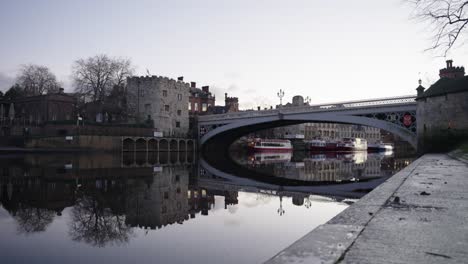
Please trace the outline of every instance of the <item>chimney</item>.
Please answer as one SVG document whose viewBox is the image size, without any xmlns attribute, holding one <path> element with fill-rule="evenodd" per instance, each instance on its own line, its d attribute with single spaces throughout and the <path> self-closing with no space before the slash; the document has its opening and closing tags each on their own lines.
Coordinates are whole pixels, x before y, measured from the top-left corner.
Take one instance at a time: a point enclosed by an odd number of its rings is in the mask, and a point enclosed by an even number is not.
<svg viewBox="0 0 468 264">
<path fill-rule="evenodd" d="M 425 89 L 422 85 L 422 82 L 420 78 L 419 80 L 419 85 L 417 89 L 416 88 L 417 92 L 417 97 L 419 97 L 423 95 Z"/>
<path fill-rule="evenodd" d="M 446 63 L 446 68 L 442 69 L 440 69 L 439 74 L 440 78 L 445 78 L 456 79 L 465 76 L 465 71 L 464 67 L 454 67 L 453 64 L 453 60 L 447 60 Z"/>
<path fill-rule="evenodd" d="M 192 88 L 196 88 L 196 82 L 191 82 L 191 86 Z"/>
<path fill-rule="evenodd" d="M 209 86 L 203 86 L 202 89 L 202 91 L 208 93 L 209 91 Z"/>
<path fill-rule="evenodd" d="M 446 61 L 447 67 L 447 69 L 454 67 L 452 66 L 453 64 L 453 60 L 448 60 Z"/>
<path fill-rule="evenodd" d="M 260 111 L 261 109 L 260 105 L 259 107 L 258 105 L 257 110 Z"/>
<path fill-rule="evenodd" d="M 183 81 L 183 78 L 185 77 L 181 76 L 176 79 L 179 81 Z"/>
<path fill-rule="evenodd" d="M 225 98 L 227 101 L 228 96 L 227 92 L 226 94 L 225 92 Z"/>
</svg>

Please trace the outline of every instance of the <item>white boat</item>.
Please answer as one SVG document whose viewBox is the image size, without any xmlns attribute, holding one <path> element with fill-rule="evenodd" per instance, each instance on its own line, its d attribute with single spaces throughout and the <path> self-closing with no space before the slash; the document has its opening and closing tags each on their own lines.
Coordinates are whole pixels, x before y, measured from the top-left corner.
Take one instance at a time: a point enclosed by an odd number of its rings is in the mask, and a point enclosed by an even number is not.
<svg viewBox="0 0 468 264">
<path fill-rule="evenodd" d="M 289 162 L 291 161 L 292 153 L 290 152 L 260 152 L 258 153 L 254 153 L 250 158 L 251 162 L 257 164 L 264 164 L 283 163 Z"/>
<path fill-rule="evenodd" d="M 343 138 L 343 141 L 338 143 L 337 144 L 337 150 L 340 151 L 362 151 L 367 150 L 367 142 L 365 139 L 357 138 Z"/>
<path fill-rule="evenodd" d="M 393 145 L 389 143 L 378 142 L 376 143 L 368 144 L 368 150 L 371 151 L 381 151 L 385 152 L 389 151 L 393 151 Z"/>
<path fill-rule="evenodd" d="M 263 139 L 257 138 L 250 142 L 248 146 L 251 150 L 255 151 L 276 152 L 288 152 L 293 150 L 293 148 L 290 140 L 270 139 Z"/>
</svg>

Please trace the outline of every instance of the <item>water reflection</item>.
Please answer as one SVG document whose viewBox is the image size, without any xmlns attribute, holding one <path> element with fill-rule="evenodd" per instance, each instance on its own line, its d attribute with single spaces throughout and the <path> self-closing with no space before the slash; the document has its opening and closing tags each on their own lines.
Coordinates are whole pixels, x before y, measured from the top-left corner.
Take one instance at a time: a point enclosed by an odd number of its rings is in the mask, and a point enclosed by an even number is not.
<svg viewBox="0 0 468 264">
<path fill-rule="evenodd" d="M 368 180 L 383 177 L 390 176 L 411 162 L 413 158 L 404 158 L 404 162 L 398 163 L 392 152 L 371 153 L 363 152 L 350 152 L 352 153 L 340 152 L 308 153 L 302 152 L 294 153 L 290 152 L 282 153 L 269 152 L 253 153 L 249 155 L 233 155 L 234 161 L 253 170 L 266 173 L 280 178 L 308 182 L 331 183 L 350 181 Z"/>
<path fill-rule="evenodd" d="M 331 207 L 319 214 L 328 215 L 323 221 L 327 220 L 350 203 L 365 194 L 355 190 L 370 188 L 362 185 L 316 186 L 286 186 L 258 181 L 230 175 L 206 165 L 202 159 L 199 163 L 192 153 L 124 153 L 120 155 L 107 154 L 91 155 L 31 155 L 0 158 L 0 204 L 15 222 L 17 235 L 44 234 L 51 230 L 57 220 L 64 221 L 68 239 L 97 248 L 127 246 L 134 240 L 141 239 L 141 230 L 147 233 L 177 225 L 181 225 L 223 210 L 230 215 L 243 215 L 238 209 L 258 208 L 261 204 L 277 217 L 288 217 L 283 226 L 275 227 L 281 230 L 295 229 L 287 224 L 300 220 L 302 228 L 297 230 L 297 237 L 278 239 L 275 244 L 265 248 L 267 257 L 295 240 L 312 228 L 308 216 L 317 215 L 312 212 L 296 210 L 314 210 L 314 205 L 328 203 Z M 238 156 L 236 160 L 247 169 L 271 172 L 274 176 L 286 179 L 317 182 L 362 180 L 387 176 L 410 162 L 411 158 L 399 159 L 392 156 L 324 154 L 305 155 L 301 154 L 264 154 L 244 157 Z M 238 226 L 240 219 L 231 220 L 225 226 Z M 249 212 L 252 222 L 264 216 Z M 207 233 L 213 223 L 200 228 L 200 221 L 194 221 L 199 225 L 195 229 L 204 228 Z M 179 244 L 183 238 L 173 235 Z M 270 216 L 262 222 L 273 222 Z M 253 251 L 252 256 L 260 253 Z M 233 244 L 229 239 L 225 243 Z M 0 245 L 4 242 L 0 237 Z"/>
</svg>

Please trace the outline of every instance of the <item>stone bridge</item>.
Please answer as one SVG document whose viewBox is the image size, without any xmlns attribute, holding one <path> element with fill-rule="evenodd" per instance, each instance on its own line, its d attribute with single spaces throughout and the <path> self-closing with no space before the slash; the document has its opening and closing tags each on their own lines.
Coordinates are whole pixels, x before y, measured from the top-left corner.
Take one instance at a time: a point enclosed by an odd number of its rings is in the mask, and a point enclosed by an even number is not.
<svg viewBox="0 0 468 264">
<path fill-rule="evenodd" d="M 238 138 L 249 133 L 264 129 L 310 122 L 324 122 L 363 125 L 382 129 L 397 135 L 410 144 L 416 149 L 417 145 L 416 126 L 416 110 L 417 102 L 415 101 L 416 95 L 395 97 L 333 103 L 317 105 L 310 105 L 295 107 L 283 107 L 272 110 L 248 111 L 236 112 L 218 115 L 212 115 L 200 116 L 198 124 L 199 134 L 199 145 L 204 148 L 208 145 L 218 148 L 227 146 Z"/>
</svg>

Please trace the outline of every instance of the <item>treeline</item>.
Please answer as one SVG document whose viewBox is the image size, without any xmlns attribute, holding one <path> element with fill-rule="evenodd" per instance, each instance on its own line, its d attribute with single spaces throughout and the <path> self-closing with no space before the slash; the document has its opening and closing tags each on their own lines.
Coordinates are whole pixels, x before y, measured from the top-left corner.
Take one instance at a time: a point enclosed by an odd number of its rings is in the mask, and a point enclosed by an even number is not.
<svg viewBox="0 0 468 264">
<path fill-rule="evenodd" d="M 122 91 L 126 86 L 126 78 L 133 74 L 134 68 L 130 59 L 111 57 L 102 54 L 91 57 L 79 59 L 73 62 L 72 71 L 73 89 L 77 96 L 87 102 L 105 101 L 107 97 L 118 91 Z M 58 92 L 62 85 L 57 79 L 56 75 L 46 66 L 40 65 L 28 64 L 20 67 L 15 83 L 5 94 L 0 92 L 0 96 L 4 96 L 5 99 L 13 99 L 25 96 L 32 96 Z"/>
</svg>

